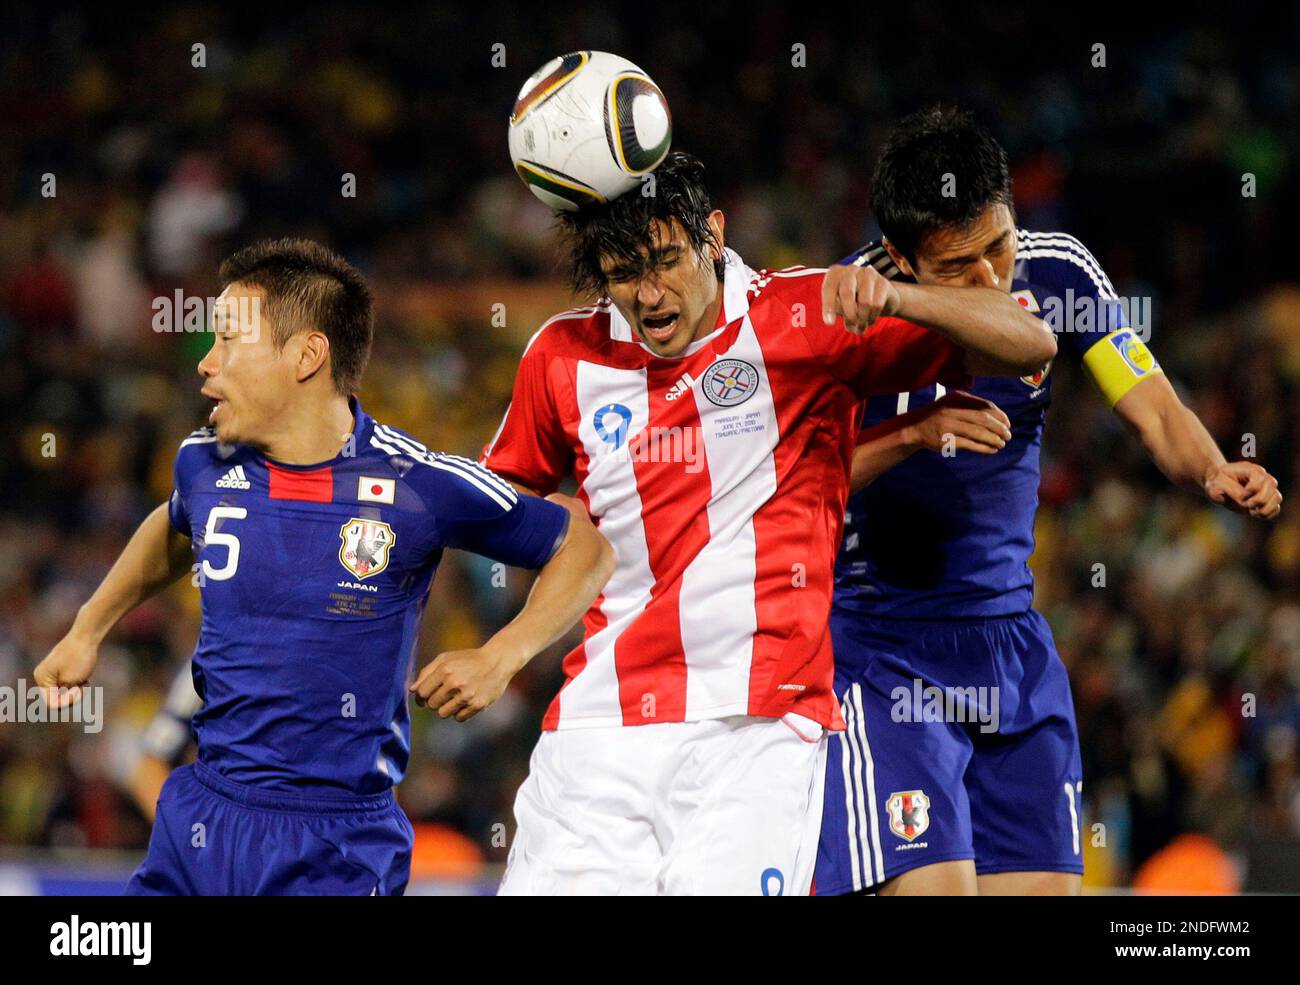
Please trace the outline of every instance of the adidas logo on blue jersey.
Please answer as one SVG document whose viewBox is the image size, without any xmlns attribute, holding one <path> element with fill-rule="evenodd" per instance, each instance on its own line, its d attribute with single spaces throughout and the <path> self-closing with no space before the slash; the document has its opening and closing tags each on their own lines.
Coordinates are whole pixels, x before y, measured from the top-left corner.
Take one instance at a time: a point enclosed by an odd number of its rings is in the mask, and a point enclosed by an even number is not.
<svg viewBox="0 0 1300 985">
<path fill-rule="evenodd" d="M 251 488 L 251 482 L 247 479 L 242 466 L 235 466 L 229 470 L 220 478 L 216 480 L 215 487 L 220 488 L 242 490 L 247 490 Z"/>
</svg>

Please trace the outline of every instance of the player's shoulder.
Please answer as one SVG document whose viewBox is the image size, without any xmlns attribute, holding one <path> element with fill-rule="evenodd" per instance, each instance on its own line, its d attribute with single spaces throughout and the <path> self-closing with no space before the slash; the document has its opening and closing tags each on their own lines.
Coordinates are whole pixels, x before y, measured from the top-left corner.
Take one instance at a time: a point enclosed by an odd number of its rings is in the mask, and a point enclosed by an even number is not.
<svg viewBox="0 0 1300 985">
<path fill-rule="evenodd" d="M 430 449 L 424 443 L 400 428 L 374 421 L 369 440 L 368 454 L 382 456 L 399 479 L 413 488 L 428 504 L 432 505 L 463 497 L 487 498 L 507 510 L 517 499 L 517 493 L 507 480 L 474 460 L 462 456 Z"/>
<path fill-rule="evenodd" d="M 214 427 L 208 426 L 193 430 L 178 443 L 175 459 L 177 471 L 192 472 L 214 461 L 223 461 L 229 458 L 235 449 L 219 442 Z"/>
<path fill-rule="evenodd" d="M 1080 282 L 1090 285 L 1102 298 L 1115 298 L 1114 288 L 1097 259 L 1078 238 L 1063 232 L 1044 232 L 1018 228 L 1015 279 L 1062 291 L 1076 287 Z"/>
<path fill-rule="evenodd" d="M 524 349 L 523 358 L 543 356 L 547 358 L 581 357 L 601 348 L 611 336 L 612 301 L 607 298 L 595 303 L 566 310 L 547 319 L 530 338 Z"/>
<path fill-rule="evenodd" d="M 219 441 L 214 427 L 206 426 L 192 431 L 180 441 L 174 459 L 173 472 L 174 486 L 185 494 L 208 481 L 215 481 L 217 488 L 247 489 L 249 480 L 245 468 L 257 458 L 257 451 L 248 446 L 225 444 Z"/>
<path fill-rule="evenodd" d="M 911 280 L 899 268 L 889 253 L 887 248 L 881 240 L 877 239 L 869 242 L 852 253 L 840 262 L 845 265 L 862 266 L 869 266 L 877 270 L 880 274 L 889 279 Z"/>
<path fill-rule="evenodd" d="M 766 268 L 749 271 L 746 291 L 751 309 L 758 308 L 765 302 L 774 302 L 783 306 L 791 306 L 797 303 L 806 303 L 810 297 L 816 299 L 819 307 L 821 287 L 827 268 L 794 265 L 781 268 Z"/>
<path fill-rule="evenodd" d="M 212 426 L 206 426 L 194 430 L 181 440 L 178 449 L 178 453 L 183 451 L 187 448 L 203 446 L 215 446 L 217 442 L 216 429 Z"/>
</svg>

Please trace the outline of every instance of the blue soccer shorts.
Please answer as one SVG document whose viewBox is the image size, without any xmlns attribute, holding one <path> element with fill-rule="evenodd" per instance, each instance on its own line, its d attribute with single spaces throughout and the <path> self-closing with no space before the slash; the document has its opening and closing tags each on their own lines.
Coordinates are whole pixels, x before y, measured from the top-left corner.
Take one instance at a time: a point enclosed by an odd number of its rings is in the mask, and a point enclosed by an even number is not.
<svg viewBox="0 0 1300 985">
<path fill-rule="evenodd" d="M 828 754 L 823 823 L 815 875 L 817 895 L 837 895 L 872 889 L 910 869 L 943 861 L 973 859 L 978 874 L 1027 871 L 1081 872 L 1081 764 L 1077 731 L 1067 672 L 1058 656 L 1046 621 L 1036 612 L 987 619 L 923 620 L 869 619 L 836 608 L 830 621 L 835 653 L 835 686 L 847 728 L 832 737 Z"/>
<path fill-rule="evenodd" d="M 230 780 L 200 762 L 174 770 L 162 788 L 146 858 L 130 879 L 126 895 L 402 895 L 409 878 L 414 829 L 390 792 L 365 798 L 310 796 L 262 789 Z"/>
</svg>

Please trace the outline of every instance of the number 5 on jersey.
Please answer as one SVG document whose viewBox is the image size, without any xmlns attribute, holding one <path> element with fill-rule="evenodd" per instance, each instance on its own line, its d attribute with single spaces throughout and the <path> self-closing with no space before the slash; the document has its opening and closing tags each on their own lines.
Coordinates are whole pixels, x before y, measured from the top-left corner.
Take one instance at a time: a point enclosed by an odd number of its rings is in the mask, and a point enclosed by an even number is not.
<svg viewBox="0 0 1300 985">
<path fill-rule="evenodd" d="M 241 520 L 247 518 L 248 512 L 245 507 L 216 506 L 209 512 L 204 534 L 205 546 L 226 546 L 227 554 L 225 564 L 219 568 L 214 568 L 206 557 L 202 561 L 201 568 L 204 578 L 220 581 L 230 579 L 236 573 L 240 552 L 240 542 L 235 534 L 228 532 L 220 532 L 215 528 L 221 519 Z"/>
</svg>

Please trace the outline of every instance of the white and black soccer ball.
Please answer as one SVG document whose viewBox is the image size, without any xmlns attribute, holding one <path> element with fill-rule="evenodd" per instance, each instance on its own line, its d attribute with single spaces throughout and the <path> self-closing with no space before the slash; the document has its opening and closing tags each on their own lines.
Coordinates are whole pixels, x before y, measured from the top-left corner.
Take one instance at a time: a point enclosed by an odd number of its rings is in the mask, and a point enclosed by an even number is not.
<svg viewBox="0 0 1300 985">
<path fill-rule="evenodd" d="M 667 156 L 671 141 L 671 117 L 665 96 L 646 73 L 627 59 L 602 51 L 578 51 L 550 60 L 524 83 L 509 120 L 509 148 L 516 172 L 539 199 L 554 209 L 575 210 L 584 205 L 609 201 L 641 184 L 641 177 L 654 169 Z"/>
</svg>

